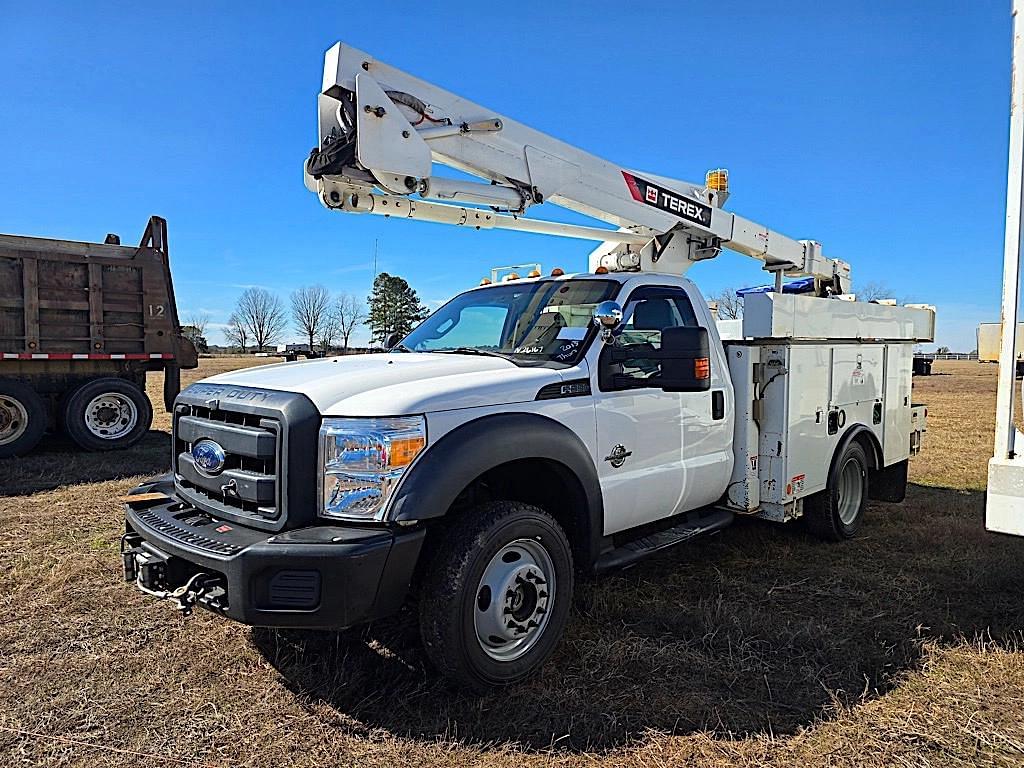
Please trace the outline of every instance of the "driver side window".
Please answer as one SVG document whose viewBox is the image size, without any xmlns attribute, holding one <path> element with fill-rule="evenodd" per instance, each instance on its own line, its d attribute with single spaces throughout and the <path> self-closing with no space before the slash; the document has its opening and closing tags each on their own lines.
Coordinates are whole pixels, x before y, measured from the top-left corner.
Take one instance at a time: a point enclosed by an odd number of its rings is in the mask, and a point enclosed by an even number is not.
<svg viewBox="0 0 1024 768">
<path fill-rule="evenodd" d="M 628 349 L 630 359 L 624 362 L 614 361 L 610 345 L 601 352 L 601 389 L 607 391 L 657 386 L 657 380 L 661 374 L 661 361 L 652 357 L 647 359 L 643 355 L 644 350 L 657 351 L 661 350 L 661 338 L 663 329 L 680 326 L 696 327 L 698 323 L 690 300 L 683 290 L 671 288 L 644 287 L 637 290 L 632 294 L 624 311 L 625 320 L 617 337 L 615 347 Z"/>
</svg>

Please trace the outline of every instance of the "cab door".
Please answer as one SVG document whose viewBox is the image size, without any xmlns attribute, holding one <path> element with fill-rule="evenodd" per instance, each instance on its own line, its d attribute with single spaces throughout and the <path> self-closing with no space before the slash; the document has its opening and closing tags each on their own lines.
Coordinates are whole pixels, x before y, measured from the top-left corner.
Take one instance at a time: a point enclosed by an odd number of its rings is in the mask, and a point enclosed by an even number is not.
<svg viewBox="0 0 1024 768">
<path fill-rule="evenodd" d="M 700 392 L 665 392 L 659 387 L 660 361 L 652 359 L 625 365 L 612 362 L 608 344 L 598 354 L 592 390 L 595 394 L 598 472 L 604 498 L 605 535 L 675 515 L 716 501 L 724 491 L 732 465 L 732 396 L 728 390 L 716 332 L 712 334 L 712 390 Z M 623 309 L 623 323 L 615 344 L 638 345 L 634 349 L 660 349 L 663 329 L 676 326 L 698 326 L 698 319 L 687 291 L 677 286 L 640 286 L 630 294 Z"/>
</svg>

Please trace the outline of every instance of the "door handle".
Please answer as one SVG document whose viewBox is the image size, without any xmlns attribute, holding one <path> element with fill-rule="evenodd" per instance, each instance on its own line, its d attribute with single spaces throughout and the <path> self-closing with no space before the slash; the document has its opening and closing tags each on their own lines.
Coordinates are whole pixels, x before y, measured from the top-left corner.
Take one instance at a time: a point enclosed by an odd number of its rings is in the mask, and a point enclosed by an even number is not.
<svg viewBox="0 0 1024 768">
<path fill-rule="evenodd" d="M 713 420 L 720 420 L 724 418 L 725 414 L 725 410 L 724 391 L 720 390 L 714 390 L 712 393 L 712 416 Z"/>
</svg>

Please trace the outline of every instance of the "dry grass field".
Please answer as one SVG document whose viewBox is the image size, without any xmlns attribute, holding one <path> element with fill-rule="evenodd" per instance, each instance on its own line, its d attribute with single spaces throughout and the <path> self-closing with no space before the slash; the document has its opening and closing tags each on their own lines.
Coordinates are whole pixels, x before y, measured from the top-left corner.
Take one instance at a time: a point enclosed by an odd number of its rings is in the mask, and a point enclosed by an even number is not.
<svg viewBox="0 0 1024 768">
<path fill-rule="evenodd" d="M 990 365 L 939 362 L 934 377 L 915 379 L 915 399 L 930 404 L 925 452 L 911 463 L 913 486 L 904 505 L 871 504 L 862 535 L 842 545 L 824 545 L 795 528 L 748 521 L 617 574 L 580 586 L 566 637 L 543 675 L 528 684 L 480 699 L 449 689 L 426 667 L 409 614 L 343 634 L 253 630 L 201 613 L 187 619 L 121 583 L 118 544 L 123 519 L 118 499 L 138 481 L 169 466 L 169 419 L 162 413 L 141 447 L 119 454 L 81 455 L 55 440 L 29 458 L 0 463 L 0 766 L 192 765 L 297 766 L 365 765 L 582 766 L 695 765 L 728 766 L 959 766 L 1024 764 L 1024 540 L 987 534 L 983 522 L 984 486 L 993 425 L 995 370 Z M 234 361 L 204 360 L 199 376 L 222 370 Z"/>
</svg>

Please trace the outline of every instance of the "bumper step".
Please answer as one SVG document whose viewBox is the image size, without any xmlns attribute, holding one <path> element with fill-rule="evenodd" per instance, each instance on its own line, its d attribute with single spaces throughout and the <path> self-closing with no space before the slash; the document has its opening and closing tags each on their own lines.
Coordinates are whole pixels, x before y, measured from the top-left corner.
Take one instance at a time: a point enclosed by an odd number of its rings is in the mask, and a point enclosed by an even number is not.
<svg viewBox="0 0 1024 768">
<path fill-rule="evenodd" d="M 734 513 L 719 509 L 707 509 L 690 512 L 676 525 L 670 528 L 641 536 L 603 554 L 595 565 L 595 570 L 601 572 L 624 567 L 632 564 L 649 556 L 702 535 L 714 533 L 730 524 L 734 518 Z"/>
</svg>

